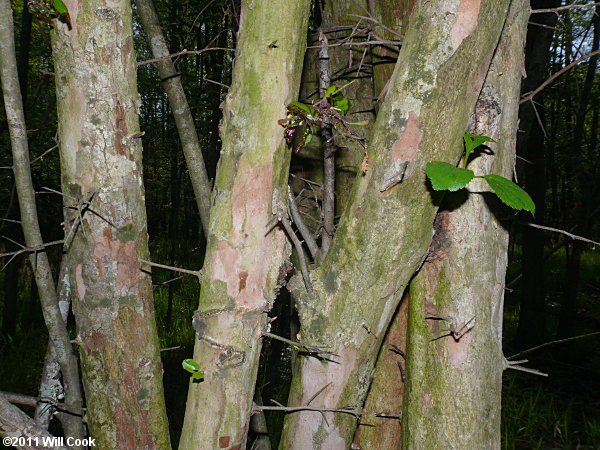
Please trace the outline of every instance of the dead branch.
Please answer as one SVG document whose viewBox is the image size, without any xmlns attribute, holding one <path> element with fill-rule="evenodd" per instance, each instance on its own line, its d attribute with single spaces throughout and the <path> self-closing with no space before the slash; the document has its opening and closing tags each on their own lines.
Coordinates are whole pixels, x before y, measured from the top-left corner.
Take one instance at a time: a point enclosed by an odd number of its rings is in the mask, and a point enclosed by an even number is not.
<svg viewBox="0 0 600 450">
<path fill-rule="evenodd" d="M 293 221 L 305 242 L 314 260 L 318 260 L 320 256 L 320 249 L 310 231 L 303 220 L 291 191 L 288 186 L 288 195 L 290 207 L 290 214 Z"/>
<path fill-rule="evenodd" d="M 352 415 L 358 418 L 367 416 L 400 420 L 401 416 L 400 414 L 380 413 L 363 413 L 361 408 L 355 407 L 331 408 L 325 408 L 306 406 L 287 407 L 285 406 L 261 406 L 253 404 L 252 412 L 271 411 L 281 411 L 291 413 L 305 411 L 312 411 L 321 413 L 330 412 L 348 414 Z"/>
<path fill-rule="evenodd" d="M 34 407 L 37 406 L 38 400 L 36 397 L 31 396 L 18 393 L 7 392 L 5 391 L 0 391 L 0 395 L 4 396 L 7 401 L 13 404 L 17 404 Z"/>
<path fill-rule="evenodd" d="M 197 271 L 186 269 L 176 267 L 152 262 L 144 259 L 138 258 L 138 261 L 149 265 L 155 267 L 162 268 L 164 269 L 196 276 L 202 282 L 202 270 L 197 270 Z"/>
<path fill-rule="evenodd" d="M 340 356 L 330 351 L 324 350 L 329 347 L 323 347 L 310 345 L 306 344 L 302 344 L 298 342 L 287 339 L 269 332 L 263 332 L 262 336 L 281 341 L 291 346 L 301 348 L 313 353 L 321 354 L 334 357 L 338 357 Z"/>
<path fill-rule="evenodd" d="M 503 370 L 511 369 L 524 372 L 533 374 L 535 375 L 547 377 L 549 375 L 536 369 L 527 368 L 519 365 L 519 364 L 528 362 L 528 360 L 509 361 L 504 357 L 504 365 Z"/>
<path fill-rule="evenodd" d="M 542 13 L 547 13 L 556 12 L 554 13 L 563 12 L 572 9 L 576 8 L 583 9 L 593 9 L 596 5 L 600 5 L 600 2 L 594 2 L 596 3 L 584 4 L 576 4 L 568 5 L 552 8 L 539 9 L 535 9 L 531 10 L 531 14 Z"/>
<path fill-rule="evenodd" d="M 600 53 L 600 50 L 597 50 L 582 56 L 560 70 L 556 72 L 534 90 L 528 93 L 524 94 L 519 103 L 520 104 L 524 103 L 530 100 L 537 94 L 550 84 L 557 78 L 581 62 L 594 56 Z"/>
<path fill-rule="evenodd" d="M 213 47 L 209 48 L 205 48 L 200 50 L 190 50 L 184 49 L 178 52 L 173 53 L 162 57 L 149 59 L 147 60 L 137 62 L 137 66 L 140 67 L 140 66 L 162 61 L 184 55 L 189 55 L 200 54 L 209 51 L 228 51 L 235 52 L 235 49 L 230 48 L 218 47 Z"/>
<path fill-rule="evenodd" d="M 281 209 L 277 211 L 276 218 L 277 221 L 282 224 L 285 230 L 293 244 L 298 254 L 301 272 L 307 291 L 311 294 L 315 293 L 311 282 L 305 257 L 301 242 L 296 235 L 286 214 Z"/>
<path fill-rule="evenodd" d="M 600 243 L 578 235 L 573 234 L 567 231 L 550 227 L 540 225 L 531 223 L 526 223 L 528 226 L 539 229 L 560 233 L 565 235 L 575 240 L 579 240 L 581 241 L 590 243 L 594 245 L 600 245 Z"/>
<path fill-rule="evenodd" d="M 507 358 L 507 360 L 513 360 L 514 358 L 521 357 L 539 350 L 545 348 L 570 342 L 581 339 L 590 337 L 599 336 L 600 332 L 594 332 L 585 334 L 558 340 L 550 341 L 545 343 L 522 351 L 518 353 Z"/>
</svg>

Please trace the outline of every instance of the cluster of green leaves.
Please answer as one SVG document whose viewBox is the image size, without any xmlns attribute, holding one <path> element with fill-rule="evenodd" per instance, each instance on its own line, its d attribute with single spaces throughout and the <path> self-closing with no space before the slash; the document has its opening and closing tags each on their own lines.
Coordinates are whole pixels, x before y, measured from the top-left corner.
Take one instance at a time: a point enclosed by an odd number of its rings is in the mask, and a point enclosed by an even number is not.
<svg viewBox="0 0 600 450">
<path fill-rule="evenodd" d="M 204 379 L 204 373 L 200 370 L 200 366 L 195 360 L 191 359 L 186 359 L 182 361 L 182 365 L 183 369 L 191 373 L 191 378 L 195 380 L 200 380 L 200 381 Z"/>
<path fill-rule="evenodd" d="M 478 136 L 470 134 L 464 134 L 464 140 L 466 149 L 463 167 L 456 167 L 446 162 L 438 161 L 431 162 L 426 165 L 426 174 L 429 178 L 433 189 L 437 191 L 441 190 L 456 191 L 463 188 L 474 178 L 481 178 L 485 180 L 502 202 L 515 209 L 529 211 L 533 216 L 535 212 L 535 204 L 529 195 L 517 185 L 510 180 L 499 175 L 494 174 L 484 175 L 475 175 L 473 171 L 466 168 L 473 150 L 487 142 L 496 142 L 487 136 Z"/>
<path fill-rule="evenodd" d="M 29 0 L 27 4 L 30 12 L 39 19 L 51 25 L 53 19 L 57 19 L 66 24 L 70 27 L 70 22 L 68 10 L 66 6 L 62 0 Z"/>
<path fill-rule="evenodd" d="M 332 125 L 337 128 L 341 127 L 346 128 L 346 123 L 343 117 L 349 110 L 349 101 L 340 90 L 346 86 L 332 85 L 326 90 L 324 97 L 312 104 L 308 104 L 300 102 L 293 102 L 287 105 L 288 115 L 286 119 L 279 120 L 279 124 L 285 128 L 284 135 L 286 142 L 293 148 L 294 153 L 298 154 L 304 146 L 308 144 L 321 127 L 325 125 Z"/>
</svg>

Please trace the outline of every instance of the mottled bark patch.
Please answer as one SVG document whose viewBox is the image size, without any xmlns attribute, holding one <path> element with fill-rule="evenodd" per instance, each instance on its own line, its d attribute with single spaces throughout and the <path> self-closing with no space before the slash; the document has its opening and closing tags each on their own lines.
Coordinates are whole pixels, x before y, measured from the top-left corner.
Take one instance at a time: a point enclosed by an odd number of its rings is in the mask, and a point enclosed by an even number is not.
<svg viewBox="0 0 600 450">
<path fill-rule="evenodd" d="M 217 249 L 212 252 L 211 259 L 211 278 L 214 280 L 219 280 L 225 282 L 227 286 L 227 292 L 230 297 L 234 298 L 238 294 L 239 282 L 237 275 L 239 268 L 240 251 L 231 247 L 227 241 L 218 241 L 217 245 Z"/>
<path fill-rule="evenodd" d="M 408 119 L 405 128 L 398 140 L 393 143 L 391 157 L 391 161 L 394 162 L 397 160 L 412 161 L 416 159 L 419 145 L 423 135 L 419 123 L 419 117 L 411 110 L 408 115 Z"/>
<path fill-rule="evenodd" d="M 451 222 L 451 215 L 449 211 L 440 211 L 436 216 L 434 223 L 434 231 L 435 231 L 429 250 L 426 262 L 433 263 L 445 260 L 447 257 L 447 250 L 452 247 L 452 234 L 454 231 Z"/>
<path fill-rule="evenodd" d="M 82 269 L 83 268 L 82 264 L 78 264 L 76 267 L 75 271 L 75 275 L 77 287 L 77 291 L 79 300 L 83 300 L 85 296 L 86 290 L 85 282 L 83 278 Z"/>
<path fill-rule="evenodd" d="M 247 271 L 243 271 L 238 274 L 239 281 L 239 285 L 238 290 L 240 292 L 246 288 L 246 281 L 248 277 L 248 273 Z"/>
<path fill-rule="evenodd" d="M 431 392 L 428 388 L 422 388 L 422 393 L 420 401 L 421 408 L 433 408 L 434 404 L 434 401 L 433 396 Z"/>
<path fill-rule="evenodd" d="M 130 288 L 137 285 L 141 279 L 137 258 L 136 241 L 122 241 L 117 239 L 113 240 L 111 228 L 108 227 L 103 230 L 102 237 L 93 232 L 92 234 L 95 245 L 93 255 L 94 261 L 99 272 L 100 276 L 105 276 L 106 271 L 110 272 L 110 262 L 117 262 L 116 272 L 115 276 L 117 289 Z"/>
<path fill-rule="evenodd" d="M 135 416 L 131 415 L 121 403 L 114 408 L 114 413 L 117 430 L 116 442 L 119 449 L 127 449 L 142 448 L 146 450 L 154 450 L 156 446 L 149 429 L 148 416 L 148 411 L 144 410 L 139 411 L 139 415 Z"/>
<path fill-rule="evenodd" d="M 481 0 L 461 0 L 456 15 L 456 20 L 451 31 L 451 41 L 453 49 L 456 49 L 462 42 L 465 38 L 471 34 L 477 25 L 478 18 Z"/>
<path fill-rule="evenodd" d="M 451 365 L 455 368 L 460 368 L 466 364 L 468 360 L 470 346 L 472 338 L 472 332 L 468 332 L 461 337 L 458 341 L 453 338 L 446 339 L 448 352 L 448 360 Z"/>
<path fill-rule="evenodd" d="M 136 370 L 129 361 L 121 360 L 120 364 L 122 372 L 123 382 L 130 392 L 136 392 L 138 388 L 137 374 Z"/>
<path fill-rule="evenodd" d="M 219 438 L 219 448 L 227 448 L 229 445 L 231 438 L 230 436 L 222 436 L 220 437 Z"/>
<path fill-rule="evenodd" d="M 119 155 L 127 156 L 129 160 L 134 160 L 133 153 L 129 152 L 129 148 L 126 143 L 128 134 L 125 111 L 119 99 L 116 95 L 112 95 L 115 102 L 115 112 L 114 110 L 115 118 L 116 130 L 114 138 L 114 145 L 116 150 Z"/>
<path fill-rule="evenodd" d="M 82 346 L 84 350 L 88 356 L 95 350 L 103 347 L 104 343 L 104 336 L 96 330 L 92 330 L 89 335 L 85 336 L 82 340 Z"/>
</svg>

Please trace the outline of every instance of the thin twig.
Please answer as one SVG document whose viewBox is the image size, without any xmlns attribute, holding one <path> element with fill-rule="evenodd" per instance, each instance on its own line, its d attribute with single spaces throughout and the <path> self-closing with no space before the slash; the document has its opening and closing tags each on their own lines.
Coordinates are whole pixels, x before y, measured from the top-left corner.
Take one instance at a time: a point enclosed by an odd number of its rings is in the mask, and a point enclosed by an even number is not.
<svg viewBox="0 0 600 450">
<path fill-rule="evenodd" d="M 186 55 L 200 54 L 209 51 L 219 51 L 217 50 L 226 51 L 230 51 L 235 52 L 235 49 L 219 47 L 213 47 L 209 48 L 205 48 L 200 50 L 190 50 L 184 49 L 178 52 L 160 57 L 137 62 L 137 67 L 165 60 L 174 58 L 179 56 Z"/>
<path fill-rule="evenodd" d="M 307 290 L 310 294 L 315 294 L 310 278 L 302 245 L 295 233 L 293 229 L 289 220 L 282 210 L 279 210 L 277 214 L 277 219 L 283 226 L 285 230 L 293 244 L 299 257 L 301 273 Z"/>
<path fill-rule="evenodd" d="M 288 194 L 290 207 L 290 211 L 291 217 L 301 235 L 305 242 L 314 260 L 318 260 L 320 252 L 319 247 L 303 219 L 298 209 L 297 205 L 289 187 L 288 188 Z"/>
<path fill-rule="evenodd" d="M 600 245 L 600 242 L 597 242 L 584 237 L 573 234 L 564 230 L 554 228 L 540 225 L 531 223 L 527 223 L 525 224 L 531 227 L 549 231 L 560 233 L 565 235 L 575 240 L 578 240 L 590 243 L 594 245 Z"/>
<path fill-rule="evenodd" d="M 522 351 L 506 359 L 513 360 L 514 358 L 521 357 L 539 350 L 552 346 L 558 345 L 569 342 L 589 337 L 599 336 L 600 332 L 594 332 L 585 334 L 558 340 L 551 341 Z"/>
<path fill-rule="evenodd" d="M 560 70 L 556 72 L 534 90 L 524 95 L 521 99 L 519 105 L 528 101 L 532 98 L 538 93 L 550 84 L 557 78 L 570 69 L 581 62 L 594 56 L 600 53 L 600 49 L 582 56 Z"/>
<path fill-rule="evenodd" d="M 181 346 L 174 346 L 172 347 L 162 348 L 161 347 L 160 352 L 164 352 L 174 350 L 181 348 Z"/>
<path fill-rule="evenodd" d="M 379 413 L 364 413 L 361 408 L 356 407 L 334 408 L 325 408 L 305 406 L 288 407 L 284 406 L 261 406 L 253 404 L 252 412 L 269 411 L 282 411 L 291 413 L 305 411 L 312 411 L 321 413 L 330 412 L 348 414 L 352 415 L 358 418 L 370 416 L 371 417 L 385 418 L 397 420 L 401 419 L 401 414 Z"/>
<path fill-rule="evenodd" d="M 376 19 L 370 16 L 365 16 L 359 15 L 351 14 L 348 16 L 355 17 L 369 21 L 376 24 L 378 26 L 390 33 L 400 38 L 400 39 L 404 39 L 404 35 L 403 35 L 388 27 Z"/>
<path fill-rule="evenodd" d="M 557 7 L 554 8 L 536 9 L 531 10 L 531 14 L 556 12 L 556 13 L 564 11 L 575 8 L 588 9 L 594 8 L 596 5 L 600 5 L 600 2 L 597 2 L 589 4 L 575 4 Z"/>
<path fill-rule="evenodd" d="M 377 41 L 349 42 L 345 42 L 330 44 L 327 45 L 327 47 L 352 46 L 386 45 L 397 46 L 401 46 L 401 41 L 387 40 L 375 40 Z M 320 48 L 322 45 L 316 45 L 314 46 L 307 46 L 306 49 Z"/>
<path fill-rule="evenodd" d="M 339 357 L 339 355 L 329 351 L 323 349 L 327 348 L 329 347 L 323 347 L 315 346 L 304 344 L 273 334 L 269 332 L 263 332 L 262 336 L 281 341 L 291 346 L 305 349 L 309 351 L 309 352 L 322 354 L 334 357 Z"/>
<path fill-rule="evenodd" d="M 186 269 L 176 267 L 162 264 L 156 263 L 139 258 L 138 257 L 138 261 L 152 266 L 169 270 L 189 274 L 198 277 L 201 281 L 202 277 L 202 270 L 197 270 L 197 271 Z"/>
<path fill-rule="evenodd" d="M 510 361 L 503 357 L 503 370 L 511 369 L 524 372 L 546 377 L 549 375 L 536 369 L 527 368 L 519 365 L 520 364 L 529 362 L 527 359 L 515 361 Z"/>
</svg>

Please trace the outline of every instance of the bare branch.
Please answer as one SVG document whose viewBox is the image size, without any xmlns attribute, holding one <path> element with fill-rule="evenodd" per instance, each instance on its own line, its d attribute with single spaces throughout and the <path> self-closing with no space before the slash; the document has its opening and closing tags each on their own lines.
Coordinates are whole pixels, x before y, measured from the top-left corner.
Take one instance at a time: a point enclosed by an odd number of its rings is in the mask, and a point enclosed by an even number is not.
<svg viewBox="0 0 600 450">
<path fill-rule="evenodd" d="M 596 245 L 600 245 L 600 242 L 597 242 L 584 237 L 573 234 L 564 230 L 554 228 L 540 225 L 531 223 L 526 223 L 528 226 L 539 229 L 560 233 L 565 235 L 575 240 L 578 240 Z"/>
<path fill-rule="evenodd" d="M 547 377 L 549 375 L 536 369 L 534 369 L 523 367 L 517 364 L 529 362 L 527 360 L 513 361 L 509 361 L 504 358 L 504 370 L 511 369 L 524 372 L 530 373 L 535 375 Z"/>
<path fill-rule="evenodd" d="M 0 391 L 0 395 L 4 396 L 7 401 L 13 404 L 17 404 L 35 407 L 36 405 L 37 407 L 38 399 L 32 396 L 22 394 L 3 391 Z"/>
<path fill-rule="evenodd" d="M 165 269 L 177 272 L 185 273 L 187 274 L 196 276 L 201 282 L 202 279 L 202 270 L 197 270 L 197 271 L 186 269 L 176 267 L 152 262 L 144 259 L 138 258 L 138 261 L 147 264 L 151 266 Z"/>
<path fill-rule="evenodd" d="M 597 50 L 590 53 L 586 54 L 575 60 L 571 63 L 560 70 L 556 72 L 534 90 L 524 95 L 521 99 L 519 103 L 520 104 L 524 103 L 530 100 L 537 94 L 550 84 L 557 78 L 581 62 L 594 56 L 600 54 L 600 50 Z"/>
<path fill-rule="evenodd" d="M 522 351 L 518 353 L 507 358 L 508 360 L 512 360 L 518 357 L 521 357 L 539 350 L 549 347 L 581 339 L 590 337 L 599 336 L 600 332 L 594 332 L 563 339 L 551 341 Z"/>
<path fill-rule="evenodd" d="M 288 194 L 290 207 L 290 211 L 291 217 L 301 235 L 305 242 L 314 260 L 319 260 L 320 251 L 319 247 L 303 219 L 298 209 L 297 205 L 289 187 L 288 188 Z"/>
<path fill-rule="evenodd" d="M 235 49 L 230 48 L 218 47 L 212 47 L 210 48 L 206 48 L 199 50 L 190 50 L 184 49 L 178 52 L 173 53 L 162 57 L 149 59 L 147 60 L 137 62 L 137 67 L 161 61 L 162 61 L 184 55 L 189 55 L 200 54 L 209 51 L 228 51 L 235 52 Z"/>
<path fill-rule="evenodd" d="M 370 16 L 364 16 L 360 15 L 350 14 L 349 16 L 358 18 L 369 21 L 380 27 L 391 34 L 395 35 L 396 36 L 401 39 L 404 39 L 404 35 L 388 27 L 376 19 Z"/>
<path fill-rule="evenodd" d="M 554 8 L 536 9 L 531 10 L 531 14 L 542 13 L 546 13 L 555 12 L 555 13 L 567 11 L 567 10 L 576 8 L 581 9 L 593 9 L 596 5 L 600 5 L 600 2 L 594 2 L 596 3 L 584 4 L 574 4 L 557 7 Z"/>
<path fill-rule="evenodd" d="M 302 344 L 298 342 L 287 339 L 269 332 L 263 332 L 262 336 L 281 341 L 291 346 L 301 348 L 306 350 L 312 353 L 316 353 L 334 357 L 338 357 L 340 356 L 330 351 L 324 350 L 329 347 L 314 346 L 305 344 Z"/>
<path fill-rule="evenodd" d="M 291 413 L 305 411 L 312 411 L 321 413 L 330 412 L 348 414 L 352 415 L 358 418 L 370 416 L 372 417 L 385 418 L 397 420 L 401 419 L 401 414 L 379 413 L 363 413 L 361 408 L 355 407 L 331 408 L 325 408 L 306 406 L 287 407 L 285 406 L 261 406 L 254 404 L 252 409 L 253 413 L 263 411 L 282 411 Z"/>
<path fill-rule="evenodd" d="M 300 262 L 301 273 L 307 290 L 310 294 L 314 294 L 315 292 L 312 286 L 312 282 L 311 282 L 302 245 L 295 233 L 288 218 L 282 210 L 278 210 L 276 217 L 277 221 L 281 223 L 293 244 L 297 252 Z"/>
</svg>

